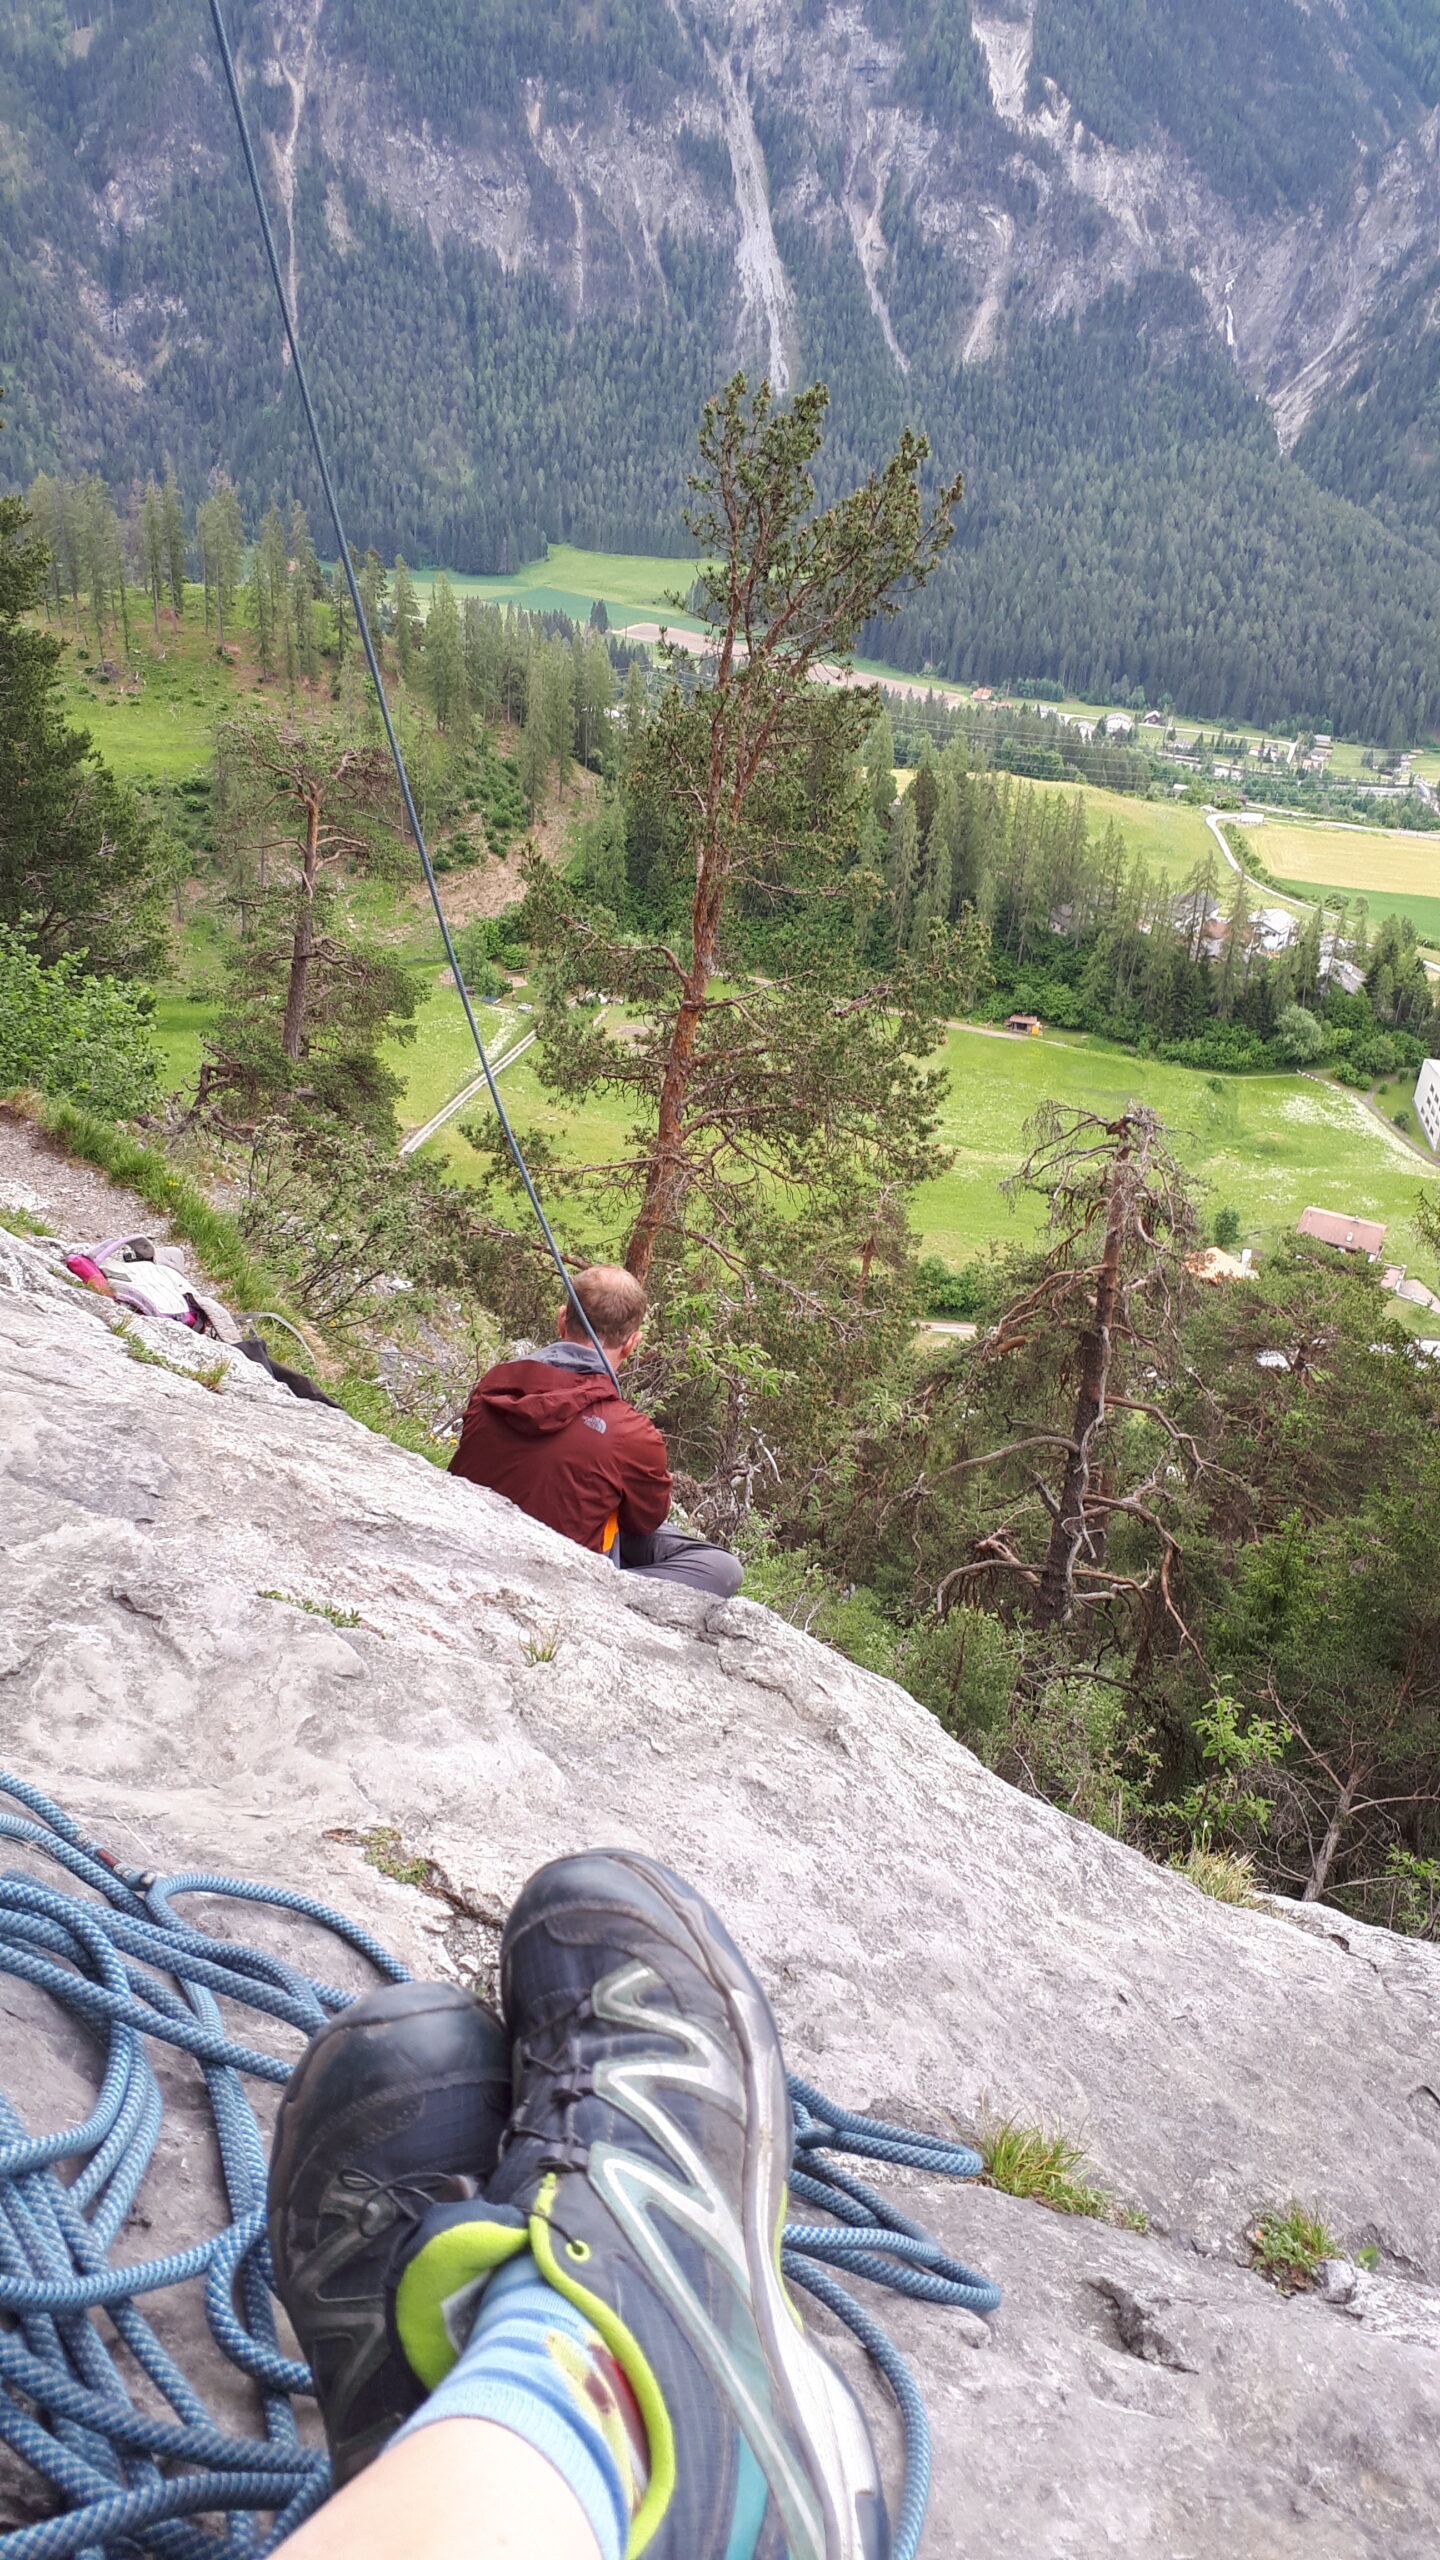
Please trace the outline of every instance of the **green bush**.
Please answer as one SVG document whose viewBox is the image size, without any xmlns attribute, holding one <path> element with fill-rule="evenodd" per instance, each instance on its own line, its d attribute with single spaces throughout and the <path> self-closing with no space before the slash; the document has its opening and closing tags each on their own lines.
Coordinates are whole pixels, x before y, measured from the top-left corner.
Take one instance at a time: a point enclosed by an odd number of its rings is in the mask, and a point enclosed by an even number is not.
<svg viewBox="0 0 1440 2560">
<path fill-rule="evenodd" d="M 69 1100 L 114 1121 L 133 1117 L 156 1100 L 160 1066 L 150 1032 L 151 997 L 106 977 L 85 977 L 72 959 L 44 966 L 10 928 L 0 923 L 0 1091 L 26 1087 Z"/>
<path fill-rule="evenodd" d="M 1213 1222 L 1213 1235 L 1216 1246 L 1224 1252 L 1233 1253 L 1238 1244 L 1241 1231 L 1239 1213 L 1233 1206 L 1225 1205 L 1216 1211 Z"/>
<path fill-rule="evenodd" d="M 1307 1066 L 1316 1062 L 1324 1053 L 1327 1044 L 1324 1028 L 1312 1013 L 1297 1003 L 1290 1003 L 1281 1012 L 1275 1025 L 1275 1038 L 1283 1056 L 1293 1066 Z"/>
<path fill-rule="evenodd" d="M 995 1294 L 995 1278 L 990 1264 L 973 1259 L 956 1270 L 935 1253 L 920 1259 L 916 1273 L 919 1300 L 924 1313 L 933 1318 L 969 1320 L 983 1320 L 992 1312 Z"/>
</svg>

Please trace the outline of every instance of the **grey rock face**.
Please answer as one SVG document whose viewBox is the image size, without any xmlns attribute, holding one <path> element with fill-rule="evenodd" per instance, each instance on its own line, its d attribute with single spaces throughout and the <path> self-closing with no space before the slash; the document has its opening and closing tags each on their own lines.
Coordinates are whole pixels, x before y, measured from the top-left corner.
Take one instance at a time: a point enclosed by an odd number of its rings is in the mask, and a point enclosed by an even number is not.
<svg viewBox="0 0 1440 2560">
<path fill-rule="evenodd" d="M 1007 2289 L 982 2353 L 975 2323 L 886 2296 L 877 2304 L 922 2376 L 937 2440 L 930 2559 L 1126 2560 L 1420 2560 L 1439 2512 L 1440 1954 L 1327 1913 L 1232 1908 L 992 1778 L 909 1699 L 741 1599 L 719 1606 L 627 1578 L 334 1412 L 297 1403 L 238 1360 L 212 1390 L 190 1375 L 173 1327 L 135 1327 L 170 1365 L 138 1361 L 44 1253 L 6 1239 L 0 1269 L 0 1753 L 122 1853 L 300 1883 L 368 1921 L 415 1965 L 486 1972 L 509 1898 L 537 1862 L 585 1844 L 631 1843 L 674 1862 L 713 1898 L 771 1990 L 793 2065 L 844 2102 L 941 2129 L 990 2111 L 1055 2122 L 1086 2142 L 1100 2179 L 1152 2217 L 1148 2235 L 891 2171 L 901 2201 Z M 1259 2209 L 1295 2198 L 1318 2206 L 1342 2248 L 1374 2247 L 1378 2272 L 1284 2301 L 1247 2269 L 1244 2233 Z M 33 2123 L 62 2122 L 89 2058 L 1 1979 L 13 2060 Z M 140 2202 L 160 2237 L 207 2226 L 215 2199 L 177 2074 L 175 2126 Z M 368 1866 L 354 1836 L 379 1823 L 437 1863 L 449 1892 L 425 1896 Z"/>
</svg>

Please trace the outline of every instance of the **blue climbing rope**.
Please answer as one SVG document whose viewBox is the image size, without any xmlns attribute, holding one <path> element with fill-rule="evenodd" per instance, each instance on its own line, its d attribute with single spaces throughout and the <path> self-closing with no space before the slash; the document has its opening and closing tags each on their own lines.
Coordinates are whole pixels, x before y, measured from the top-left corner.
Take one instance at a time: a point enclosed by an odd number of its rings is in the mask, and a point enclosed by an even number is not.
<svg viewBox="0 0 1440 2560">
<path fill-rule="evenodd" d="M 58 1885 L 12 1869 L 0 1875 L 0 1969 L 48 1993 L 104 2047 L 98 2092 L 83 2122 L 36 2137 L 0 2091 L 0 2440 L 39 2476 L 36 2520 L 0 2533 L 0 2560 L 136 2560 L 264 2560 L 329 2493 L 326 2457 L 300 2440 L 293 2402 L 312 2388 L 308 2368 L 282 2353 L 275 2324 L 265 2228 L 266 2155 L 245 2077 L 284 2084 L 295 2061 L 227 2034 L 219 1998 L 306 2039 L 355 1997 L 245 1943 L 216 1936 L 174 1911 L 177 1899 L 198 1893 L 265 1905 L 318 1923 L 395 1982 L 408 1972 L 368 1931 L 304 1893 L 197 1870 L 163 1878 L 116 1861 L 33 1785 L 0 1771 L 0 1794 L 23 1811 L 0 1810 L 0 1836 L 62 1869 Z M 929 2429 L 913 2376 L 877 2321 L 838 2284 L 832 2268 L 926 2301 L 991 2312 L 1000 2294 L 827 2155 L 839 2152 L 964 2179 L 982 2166 L 973 2150 L 839 2109 L 800 2079 L 790 2083 L 796 2138 L 792 2193 L 833 2218 L 784 2228 L 782 2265 L 860 2338 L 897 2400 L 906 2457 L 893 2560 L 915 2560 L 931 2475 Z M 154 2157 L 164 2108 L 148 2042 L 192 2058 L 205 2082 L 231 2221 L 172 2253 L 137 2261 L 111 2258 Z M 250 2438 L 226 2432 L 138 2306 L 145 2296 L 197 2281 L 215 2347 L 256 2385 L 262 2433 Z M 104 2307 L 119 2355 L 89 2315 Z M 126 2365 L 152 2387 L 137 2404 Z"/>
<path fill-rule="evenodd" d="M 279 310 L 317 469 L 335 536 L 338 570 L 343 573 L 401 797 L 408 829 L 416 847 L 447 961 L 501 1131 L 565 1293 L 616 1392 L 620 1394 L 615 1368 L 579 1297 L 543 1207 L 525 1157 L 502 1100 L 452 936 L 388 698 L 312 396 L 302 348 L 285 287 L 235 62 L 219 0 L 208 0 L 212 24 L 256 212 L 268 269 Z"/>
</svg>

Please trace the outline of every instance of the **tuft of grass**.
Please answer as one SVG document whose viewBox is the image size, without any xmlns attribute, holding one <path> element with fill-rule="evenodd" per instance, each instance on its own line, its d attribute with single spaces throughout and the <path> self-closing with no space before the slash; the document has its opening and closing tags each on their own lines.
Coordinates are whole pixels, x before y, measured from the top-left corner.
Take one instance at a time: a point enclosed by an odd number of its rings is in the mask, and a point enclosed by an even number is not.
<svg viewBox="0 0 1440 2560">
<path fill-rule="evenodd" d="M 1103 2218 L 1108 2214 L 1111 2200 L 1105 2192 L 1082 2181 L 1076 2174 L 1085 2163 L 1085 2150 L 1058 2129 L 1024 2123 L 1014 2118 L 998 2120 L 982 2115 L 977 2139 L 984 2165 L 984 2183 L 1017 2198 L 1039 2202 L 1056 2211 Z"/>
<path fill-rule="evenodd" d="M 339 1629 L 361 1628 L 365 1623 L 358 1611 L 344 1610 L 278 1589 L 258 1590 L 256 1596 L 296 1608 L 310 1615 L 324 1619 Z"/>
<path fill-rule="evenodd" d="M 222 1357 L 195 1368 L 166 1359 L 163 1354 L 149 1347 L 133 1329 L 127 1315 L 111 1329 L 121 1341 L 127 1356 L 140 1364 L 160 1367 L 170 1374 L 219 1394 L 224 1392 L 229 1366 Z"/>
<path fill-rule="evenodd" d="M 1198 1889 L 1213 1898 L 1232 1905 L 1249 1906 L 1256 1902 L 1254 1861 L 1246 1854 L 1215 1849 L 1194 1843 L 1187 1852 L 1172 1859 L 1171 1866 Z"/>
<path fill-rule="evenodd" d="M 366 1862 L 395 1881 L 424 1890 L 435 1890 L 437 1871 L 432 1860 L 425 1856 L 406 1852 L 399 1831 L 392 1826 L 374 1825 L 359 1835 L 359 1844 Z"/>
<path fill-rule="evenodd" d="M 1308 2209 L 1292 2198 L 1283 2210 L 1271 2207 L 1261 2214 L 1248 2233 L 1252 2267 L 1286 2296 L 1310 2287 L 1322 2262 L 1342 2254 L 1338 2244 L 1320 2217 L 1318 2206 Z"/>
<path fill-rule="evenodd" d="M 21 1207 L 0 1207 L 0 1227 L 21 1237 L 41 1237 L 50 1232 L 45 1222 Z"/>
<path fill-rule="evenodd" d="M 555 1661 L 561 1640 L 557 1631 L 550 1630 L 544 1634 L 525 1638 L 521 1646 L 522 1659 L 529 1665 L 534 1666 Z"/>
<path fill-rule="evenodd" d="M 173 1375 L 189 1376 L 189 1372 L 176 1366 L 146 1344 L 135 1332 L 127 1315 L 112 1330 L 120 1340 L 127 1356 L 139 1364 L 156 1366 Z"/>
</svg>

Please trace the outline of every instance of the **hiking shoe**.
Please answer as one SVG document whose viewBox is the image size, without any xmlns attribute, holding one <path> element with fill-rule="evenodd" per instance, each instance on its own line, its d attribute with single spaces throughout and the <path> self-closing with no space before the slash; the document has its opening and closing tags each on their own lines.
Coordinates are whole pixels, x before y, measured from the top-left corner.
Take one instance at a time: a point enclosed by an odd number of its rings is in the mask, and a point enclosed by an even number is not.
<svg viewBox="0 0 1440 2560">
<path fill-rule="evenodd" d="M 276 2123 L 269 2180 L 268 2232 L 276 2288 L 312 2370 L 337 2489 L 366 2466 L 425 2395 L 392 2330 L 392 2302 L 397 2272 L 420 2224 L 434 2208 L 478 2196 L 493 2171 L 511 2100 L 508 2038 L 493 2010 L 456 1986 L 415 1982 L 379 1988 L 340 2014 L 313 2038 L 286 2087 Z"/>
<path fill-rule="evenodd" d="M 649 2437 L 649 2482 L 628 2547 L 652 2560 L 885 2560 L 890 2538 L 872 2445 L 859 2402 L 806 2333 L 777 2268 L 793 2126 L 778 2036 L 765 1996 L 714 1914 L 697 1894 L 658 1863 L 621 1851 L 553 1862 L 529 1881 L 510 1915 L 503 1948 L 502 1995 L 513 2042 L 514 2106 L 499 2166 L 469 2237 L 479 2269 L 528 2237 L 538 2271 L 588 2318 L 629 2383 Z M 436 2292 L 463 2279 L 465 2234 L 452 2225 L 408 2264 L 399 2307 L 403 2335 L 437 2334 Z"/>
</svg>

